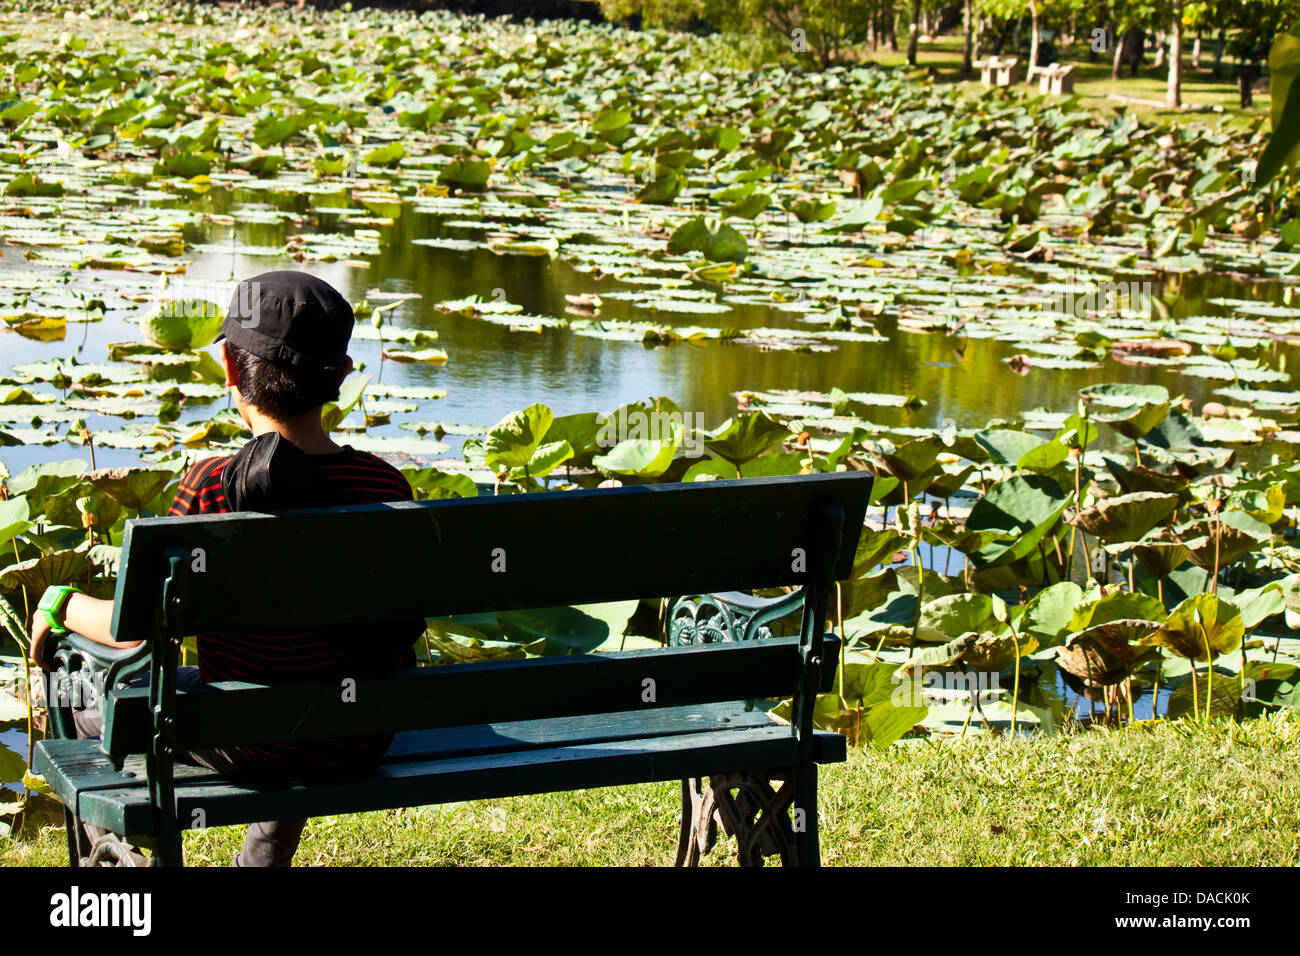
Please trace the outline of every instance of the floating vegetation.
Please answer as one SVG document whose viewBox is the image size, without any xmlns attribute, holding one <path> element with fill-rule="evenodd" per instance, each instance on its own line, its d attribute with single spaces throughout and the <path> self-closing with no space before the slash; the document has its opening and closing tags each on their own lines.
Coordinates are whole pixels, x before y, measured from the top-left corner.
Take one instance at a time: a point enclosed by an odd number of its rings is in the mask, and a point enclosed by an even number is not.
<svg viewBox="0 0 1300 956">
<path fill-rule="evenodd" d="M 228 404 L 224 372 L 210 350 L 241 258 L 378 273 L 390 255 L 412 255 L 417 268 L 482 254 L 524 269 L 568 270 L 588 283 L 545 307 L 512 302 L 504 289 L 441 291 L 427 301 L 448 329 L 422 327 L 401 308 L 419 294 L 366 278 L 354 338 L 377 347 L 378 365 L 355 372 L 323 419 L 342 441 L 397 461 L 421 498 L 643 482 L 712 480 L 855 469 L 876 475 L 868 528 L 832 610 L 846 647 L 836 689 L 818 703 L 816 722 L 881 747 L 906 734 L 1053 727 L 1078 712 L 1051 697 L 1058 678 L 1104 720 L 1134 719 L 1144 693 L 1152 714 L 1242 717 L 1299 704 L 1293 625 L 1300 605 L 1300 553 L 1292 543 L 1300 486 L 1300 394 L 1284 359 L 1300 337 L 1295 172 L 1253 189 L 1241 173 L 1263 134 L 1211 122 L 1151 120 L 999 92 L 975 96 L 882 68 L 702 70 L 703 40 L 566 22 L 507 27 L 440 12 L 308 12 L 147 3 L 124 20 L 109 4 L 76 2 L 46 9 L 0 4 L 6 70 L 0 84 L 0 446 L 38 454 L 32 467 L 0 472 L 0 624 L 22 644 L 27 610 L 46 584 L 76 582 L 108 596 L 125 520 L 167 511 L 179 475 L 198 457 L 232 452 L 249 436 Z M 706 423 L 665 397 L 561 416 L 539 401 L 494 423 L 435 406 L 449 391 L 432 383 L 462 362 L 451 332 L 464 319 L 513 343 L 544 342 L 558 349 L 655 349 L 654 360 L 740 349 L 771 352 L 771 377 L 734 385 L 737 412 Z M 912 416 L 952 404 L 924 381 L 882 387 L 871 373 L 812 383 L 802 371 L 862 345 L 939 338 L 958 360 L 970 341 L 995 342 L 1008 382 L 1091 375 L 1075 399 L 967 428 Z M 633 607 L 572 609 L 568 645 L 536 620 L 492 614 L 434 630 L 431 642 L 444 660 L 477 660 L 623 644 Z M 1177 291 L 1194 276 L 1270 282 L 1270 302 L 1210 292 L 1201 315 L 1178 308 Z M 95 449 L 129 451 L 132 467 L 96 468 Z M 94 326 L 114 333 L 86 354 L 72 344 Z M 220 262 L 223 281 L 190 281 L 197 262 Z"/>
</svg>

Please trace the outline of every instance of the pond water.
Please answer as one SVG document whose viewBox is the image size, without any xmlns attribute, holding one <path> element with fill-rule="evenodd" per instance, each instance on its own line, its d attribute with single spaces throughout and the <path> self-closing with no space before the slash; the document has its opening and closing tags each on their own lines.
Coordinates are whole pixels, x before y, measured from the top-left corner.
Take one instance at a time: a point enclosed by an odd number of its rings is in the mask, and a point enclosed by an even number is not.
<svg viewBox="0 0 1300 956">
<path fill-rule="evenodd" d="M 446 397 L 424 403 L 409 419 L 488 425 L 533 402 L 546 402 L 557 415 L 607 409 L 652 396 L 667 396 L 711 427 L 736 412 L 735 391 L 784 389 L 857 391 L 914 395 L 926 402 L 917 408 L 881 409 L 873 418 L 885 425 L 983 427 L 999 419 L 1016 419 L 1029 409 L 1072 411 L 1079 388 L 1096 380 L 1160 384 L 1200 406 L 1221 383 L 1182 375 L 1173 370 L 1125 365 L 1109 359 L 1096 369 L 1032 369 L 1020 376 L 1006 363 L 1018 347 L 998 339 L 904 332 L 888 317 L 875 324 L 885 342 L 843 342 L 831 352 L 764 351 L 717 342 L 648 349 L 639 344 L 584 337 L 559 328 L 525 335 L 495 324 L 436 309 L 435 303 L 475 295 L 487 300 L 502 294 L 530 314 L 565 317 L 566 296 L 634 288 L 611 278 L 598 279 L 555 258 L 429 248 L 414 240 L 452 236 L 482 238 L 476 231 L 447 227 L 444 217 L 407 210 L 390 226 L 381 227 L 383 253 L 344 262 L 312 262 L 299 266 L 335 284 L 354 304 L 378 292 L 410 295 L 390 317 L 401 327 L 435 331 L 450 360 L 444 365 L 381 363 L 379 342 L 354 339 L 353 360 L 384 383 L 445 388 Z M 184 282 L 223 283 L 291 265 L 282 255 L 255 255 L 247 249 L 283 246 L 291 232 L 336 231 L 338 214 L 314 214 L 306 196 L 216 189 L 190 204 L 193 212 L 234 218 L 234 225 L 203 221 L 184 230 L 187 243 L 207 249 L 194 256 Z M 1244 299 L 1281 305 L 1283 284 L 1242 275 L 1156 275 L 1153 292 L 1169 301 L 1170 317 L 1229 314 L 1214 298 Z M 39 342 L 0 332 L 0 367 L 73 354 L 82 362 L 104 362 L 108 343 L 139 339 L 131 311 L 120 310 L 98 322 L 70 324 L 62 341 Z M 1055 666 L 1037 683 L 1026 676 L 1022 692 L 1059 722 L 1069 709 L 1086 718 L 1092 706 L 1064 685 Z M 712 324 L 738 328 L 798 328 L 795 315 L 776 307 L 738 304 Z M 39 462 L 86 456 L 81 447 L 29 445 L 5 448 L 0 455 L 12 473 Z M 699 316 L 640 308 L 607 298 L 601 317 L 691 325 Z M 25 260 L 22 246 L 8 246 L 0 257 L 0 286 L 6 273 L 58 270 Z M 25 728 L 9 724 L 0 734 L 0 758 L 8 768 L 25 749 Z M 95 452 L 98 467 L 133 464 L 139 459 L 135 451 L 102 447 Z M 1289 372 L 1291 389 L 1297 385 L 1294 345 L 1278 345 L 1273 366 Z M 241 212 L 295 212 L 303 222 L 242 222 Z M 926 565 L 961 567 L 962 555 L 926 548 Z M 91 430 L 119 428 L 121 420 L 89 415 Z M 1145 691 L 1136 702 L 1137 718 L 1151 717 L 1151 695 Z M 410 436 L 393 424 L 371 428 L 372 435 Z M 210 405 L 184 414 L 181 421 L 210 417 Z M 992 711 L 989 718 L 1005 728 L 1007 715 Z M 462 438 L 446 436 L 453 457 Z M 953 730 L 960 717 L 935 721 Z M 1160 691 L 1161 712 L 1169 695 Z"/>
<path fill-rule="evenodd" d="M 861 391 L 915 395 L 927 404 L 913 409 L 879 409 L 872 419 L 886 425 L 935 426 L 949 419 L 962 429 L 1015 418 L 1031 408 L 1072 411 L 1079 388 L 1097 380 L 1160 384 L 1200 405 L 1221 382 L 1178 374 L 1176 370 L 1122 364 L 1111 359 L 1094 369 L 1033 368 L 1018 376 L 1005 361 L 1020 350 L 1011 342 L 938 333 L 918 334 L 901 331 L 887 315 L 875 324 L 885 342 L 841 342 L 833 352 L 764 351 L 715 341 L 649 349 L 639 344 L 578 336 L 562 328 L 522 335 L 503 326 L 436 309 L 434 303 L 476 295 L 487 301 L 502 295 L 531 314 L 565 317 L 566 296 L 634 288 L 612 278 L 596 279 L 553 257 L 498 254 L 486 249 L 457 251 L 418 245 L 413 240 L 450 236 L 482 238 L 482 230 L 448 227 L 440 216 L 410 210 L 382 229 L 383 252 L 353 260 L 370 264 L 366 269 L 342 262 L 293 264 L 280 255 L 249 255 L 243 249 L 284 245 L 289 233 L 337 230 L 338 214 L 314 214 L 307 196 L 215 189 L 189 205 L 195 213 L 236 217 L 233 226 L 206 221 L 184 229 L 188 244 L 234 250 L 199 252 L 181 280 L 200 286 L 245 278 L 262 271 L 296 266 L 328 280 L 355 304 L 374 291 L 420 296 L 403 302 L 389 317 L 398 326 L 436 331 L 447 365 L 381 363 L 379 342 L 353 340 L 353 360 L 387 384 L 430 386 L 447 390 L 445 398 L 425 403 L 411 419 L 491 426 L 509 412 L 539 401 L 551 406 L 556 415 L 612 409 L 624 403 L 662 394 L 712 427 L 736 411 L 735 391 L 780 389 Z M 1170 317 L 1231 314 L 1211 300 L 1227 297 L 1281 305 L 1285 286 L 1279 281 L 1240 275 L 1184 274 L 1151 279 L 1156 297 L 1176 294 L 1169 306 Z M 0 366 L 75 354 L 83 362 L 104 362 L 108 343 L 140 339 L 131 311 L 117 311 L 99 322 L 69 325 L 66 340 L 43 343 L 0 333 Z M 795 314 L 776 307 L 737 304 L 709 324 L 738 328 L 798 328 Z M 700 316 L 640 308 L 624 301 L 605 299 L 600 317 L 683 325 L 697 324 Z M 6 447 L 2 458 L 13 472 L 36 462 L 68 457 L 47 446 Z M 23 260 L 22 246 L 9 246 L 0 257 L 0 284 L 5 272 L 58 270 Z M 241 213 L 273 210 L 304 216 L 302 224 L 238 221 Z M 1297 383 L 1294 345 L 1282 345 L 1274 366 L 1290 373 L 1290 389 Z M 98 466 L 134 463 L 135 451 L 97 449 Z M 122 420 L 89 417 L 89 427 L 117 428 Z M 370 429 L 376 435 L 410 435 L 393 424 Z M 182 416 L 182 421 L 209 416 L 210 406 Z M 445 437 L 455 455 L 460 438 Z"/>
</svg>

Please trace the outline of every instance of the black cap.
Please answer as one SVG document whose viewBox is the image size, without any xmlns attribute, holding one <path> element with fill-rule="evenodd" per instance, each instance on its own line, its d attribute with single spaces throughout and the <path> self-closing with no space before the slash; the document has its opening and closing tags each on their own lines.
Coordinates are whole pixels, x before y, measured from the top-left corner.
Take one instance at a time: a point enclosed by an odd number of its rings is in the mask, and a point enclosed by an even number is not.
<svg viewBox="0 0 1300 956">
<path fill-rule="evenodd" d="M 285 270 L 264 273 L 242 281 L 235 290 L 218 341 L 225 339 L 234 345 L 273 363 L 313 371 L 338 369 L 344 361 L 355 320 L 352 308 L 346 299 L 328 283 L 307 273 Z"/>
</svg>

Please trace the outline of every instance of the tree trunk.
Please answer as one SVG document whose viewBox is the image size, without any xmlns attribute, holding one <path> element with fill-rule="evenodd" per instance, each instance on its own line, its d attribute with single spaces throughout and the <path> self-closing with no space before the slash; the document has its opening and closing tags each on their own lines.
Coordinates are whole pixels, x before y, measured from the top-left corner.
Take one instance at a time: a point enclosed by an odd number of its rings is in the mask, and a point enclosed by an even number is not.
<svg viewBox="0 0 1300 956">
<path fill-rule="evenodd" d="M 912 7 L 912 14 L 907 52 L 907 60 L 909 65 L 913 67 L 917 66 L 917 58 L 919 39 L 921 27 L 921 0 L 913 0 Z"/>
<path fill-rule="evenodd" d="M 898 43 L 896 30 L 898 17 L 891 0 L 887 5 L 887 25 L 889 45 L 891 52 L 898 52 Z"/>
<path fill-rule="evenodd" d="M 1199 71 L 1201 66 L 1200 62 L 1202 45 L 1202 37 L 1199 27 L 1194 40 L 1191 61 L 1191 67 L 1193 71 Z"/>
<path fill-rule="evenodd" d="M 1013 22 L 1007 19 L 1003 24 L 996 36 L 994 47 L 991 55 L 999 56 L 1003 53 L 1008 37 L 1008 32 Z"/>
<path fill-rule="evenodd" d="M 1134 27 L 1129 32 L 1132 41 L 1129 50 L 1129 77 L 1137 77 L 1142 60 L 1145 34 L 1141 27 Z"/>
<path fill-rule="evenodd" d="M 1226 29 L 1221 27 L 1218 33 L 1215 50 L 1213 72 L 1216 78 L 1221 77 L 1222 59 L 1226 42 Z"/>
<path fill-rule="evenodd" d="M 1155 39 L 1155 49 L 1154 68 L 1158 70 L 1164 65 L 1165 61 L 1166 49 L 1165 45 L 1166 39 L 1165 31 L 1157 31 Z"/>
<path fill-rule="evenodd" d="M 1114 46 L 1111 78 L 1115 81 L 1119 79 L 1123 51 L 1127 34 L 1119 34 L 1118 29 L 1111 35 L 1111 40 Z"/>
<path fill-rule="evenodd" d="M 1182 19 L 1183 0 L 1174 0 L 1170 32 L 1169 67 L 1166 101 L 1166 108 L 1176 109 L 1181 106 L 1181 85 Z"/>
<path fill-rule="evenodd" d="M 972 0 L 964 0 L 963 7 L 963 28 L 964 38 L 962 71 L 964 75 L 969 75 L 972 71 L 973 56 L 972 17 Z"/>
<path fill-rule="evenodd" d="M 1026 82 L 1031 85 L 1036 81 L 1032 69 L 1038 65 L 1039 38 L 1038 21 L 1038 7 L 1037 0 L 1030 0 L 1031 22 L 1031 30 L 1029 64 L 1026 70 Z"/>
</svg>

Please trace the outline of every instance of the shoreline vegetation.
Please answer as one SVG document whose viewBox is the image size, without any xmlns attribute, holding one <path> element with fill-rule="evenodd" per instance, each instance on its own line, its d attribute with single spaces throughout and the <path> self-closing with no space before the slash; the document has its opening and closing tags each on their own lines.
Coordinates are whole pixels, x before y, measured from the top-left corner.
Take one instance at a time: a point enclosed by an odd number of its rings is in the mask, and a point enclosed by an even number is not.
<svg viewBox="0 0 1300 956">
<path fill-rule="evenodd" d="M 824 866 L 1294 866 L 1300 863 L 1300 771 L 1293 757 L 1300 744 L 1300 713 L 1289 711 L 1242 724 L 1170 722 L 1032 738 L 985 737 L 909 743 L 883 751 L 854 747 L 846 763 L 821 768 L 819 789 Z M 673 861 L 678 831 L 679 784 L 670 782 L 313 819 L 294 862 L 303 866 L 669 866 Z M 67 856 L 61 827 L 47 827 L 26 841 L 0 841 L 0 866 L 64 866 Z M 243 827 L 223 827 L 184 834 L 187 866 L 227 866 L 239 848 Z M 701 864 L 734 866 L 735 841 L 723 838 Z"/>
</svg>

